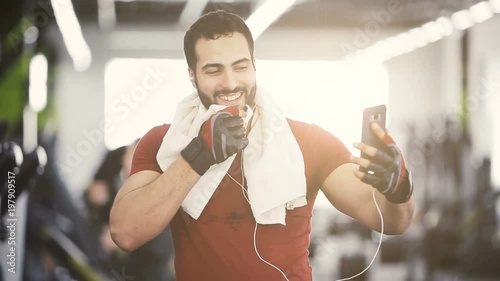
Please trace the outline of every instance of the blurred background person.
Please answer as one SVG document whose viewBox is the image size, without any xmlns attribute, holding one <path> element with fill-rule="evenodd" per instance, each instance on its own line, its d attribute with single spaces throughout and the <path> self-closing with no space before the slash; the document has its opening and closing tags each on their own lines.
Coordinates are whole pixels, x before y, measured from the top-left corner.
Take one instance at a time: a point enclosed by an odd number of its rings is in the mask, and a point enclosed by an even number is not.
<svg viewBox="0 0 500 281">
<path fill-rule="evenodd" d="M 88 189 L 84 193 L 84 197 L 88 210 L 88 215 L 89 225 L 94 233 L 99 237 L 100 245 L 108 255 L 110 267 L 120 272 L 123 268 L 128 276 L 132 276 L 138 280 L 174 280 L 173 265 L 173 248 L 171 239 L 170 228 L 168 227 L 158 236 L 141 247 L 130 253 L 124 252 L 115 244 L 111 238 L 109 226 L 109 218 L 111 207 L 118 190 L 124 181 L 129 176 L 135 146 L 136 146 L 139 140 L 135 140 L 129 145 L 120 147 L 107 153 L 102 163 L 96 173 Z"/>
</svg>

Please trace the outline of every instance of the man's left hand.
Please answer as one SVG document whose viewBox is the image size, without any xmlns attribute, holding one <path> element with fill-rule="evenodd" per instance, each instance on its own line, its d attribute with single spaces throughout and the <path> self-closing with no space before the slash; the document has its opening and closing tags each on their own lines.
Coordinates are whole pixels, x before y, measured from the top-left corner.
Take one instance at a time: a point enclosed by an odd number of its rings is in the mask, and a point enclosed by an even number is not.
<svg viewBox="0 0 500 281">
<path fill-rule="evenodd" d="M 405 203 L 411 198 L 413 190 L 411 180 L 411 176 L 406 168 L 403 156 L 390 135 L 375 123 L 371 123 L 371 128 L 375 135 L 386 145 L 381 149 L 362 143 L 355 143 L 354 147 L 358 149 L 364 154 L 366 158 L 351 156 L 351 162 L 363 167 L 366 172 L 360 171 L 359 169 L 354 172 L 356 176 L 363 182 L 373 186 L 380 192 L 385 195 L 390 202 L 397 203 Z"/>
</svg>

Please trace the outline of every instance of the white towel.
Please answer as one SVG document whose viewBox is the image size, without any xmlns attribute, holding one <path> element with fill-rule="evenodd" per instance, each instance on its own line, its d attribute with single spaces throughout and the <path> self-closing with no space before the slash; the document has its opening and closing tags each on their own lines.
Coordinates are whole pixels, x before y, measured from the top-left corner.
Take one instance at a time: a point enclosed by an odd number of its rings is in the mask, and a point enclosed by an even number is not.
<svg viewBox="0 0 500 281">
<path fill-rule="evenodd" d="M 245 176 L 247 181 L 249 202 L 256 222 L 262 224 L 285 224 L 286 210 L 306 205 L 306 184 L 304 162 L 300 148 L 285 118 L 269 95 L 259 90 L 257 94 L 255 113 L 248 107 L 246 122 L 253 116 L 251 130 L 248 136 L 249 144 L 243 153 L 243 161 Z M 212 114 L 226 107 L 218 105 L 213 105 L 207 110 L 202 104 L 196 92 L 181 101 L 177 108 L 173 122 L 164 138 L 157 155 L 158 164 L 164 171 L 179 157 L 180 153 L 194 137 L 196 137 L 201 126 Z M 214 165 L 202 176 L 189 193 L 182 204 L 182 209 L 196 220 L 200 215 L 234 160 L 235 154 L 222 163 Z"/>
</svg>

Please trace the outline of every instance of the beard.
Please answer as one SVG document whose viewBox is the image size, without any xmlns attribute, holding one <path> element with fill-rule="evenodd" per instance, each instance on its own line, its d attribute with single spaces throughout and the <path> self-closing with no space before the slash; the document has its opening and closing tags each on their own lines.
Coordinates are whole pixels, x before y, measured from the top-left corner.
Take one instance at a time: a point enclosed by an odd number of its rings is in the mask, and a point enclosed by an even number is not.
<svg viewBox="0 0 500 281">
<path fill-rule="evenodd" d="M 212 104 L 216 104 L 215 99 L 217 96 L 230 94 L 242 91 L 245 98 L 245 104 L 251 106 L 249 107 L 254 108 L 255 104 L 256 92 L 256 83 L 250 88 L 242 86 L 238 86 L 233 89 L 229 89 L 225 88 L 220 90 L 215 91 L 213 97 L 204 92 L 200 90 L 197 82 L 195 77 L 195 86 L 196 84 L 198 94 L 202 103 L 207 110 Z"/>
</svg>

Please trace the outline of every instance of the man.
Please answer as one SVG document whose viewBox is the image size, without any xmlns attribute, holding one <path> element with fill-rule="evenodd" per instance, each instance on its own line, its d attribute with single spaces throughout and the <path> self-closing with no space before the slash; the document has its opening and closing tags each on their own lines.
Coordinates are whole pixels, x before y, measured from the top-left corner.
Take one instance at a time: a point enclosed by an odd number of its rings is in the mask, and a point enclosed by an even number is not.
<svg viewBox="0 0 500 281">
<path fill-rule="evenodd" d="M 180 281 L 215 280 L 312 280 L 308 256 L 312 209 L 319 188 L 337 209 L 375 230 L 381 229 L 379 216 L 372 197 L 373 188 L 384 217 L 386 234 L 401 234 L 409 226 L 414 207 L 411 184 L 401 155 L 388 135 L 380 127 L 372 126 L 375 134 L 389 145 L 381 151 L 364 144 L 355 144 L 356 148 L 367 154 L 370 159 L 353 157 L 337 138 L 317 126 L 283 118 L 256 86 L 253 38 L 243 20 L 234 14 L 218 11 L 203 16 L 191 26 L 184 39 L 184 49 L 192 83 L 197 90 L 195 97 L 190 96 L 180 104 L 173 124 L 155 127 L 142 138 L 135 150 L 131 174 L 117 195 L 111 213 L 111 231 L 114 242 L 127 251 L 133 250 L 154 237 L 170 224 L 174 243 L 176 279 Z M 366 174 L 358 170 L 357 164 L 376 173 Z M 245 104 L 246 111 L 239 109 Z"/>
</svg>

